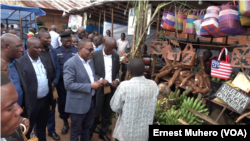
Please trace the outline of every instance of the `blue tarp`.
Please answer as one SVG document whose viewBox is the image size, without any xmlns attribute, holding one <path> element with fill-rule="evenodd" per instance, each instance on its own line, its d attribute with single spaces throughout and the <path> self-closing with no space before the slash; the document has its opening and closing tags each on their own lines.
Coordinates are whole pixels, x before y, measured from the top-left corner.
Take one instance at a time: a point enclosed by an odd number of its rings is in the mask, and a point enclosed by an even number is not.
<svg viewBox="0 0 250 141">
<path fill-rule="evenodd" d="M 23 28 L 24 27 L 28 24 L 29 24 L 30 20 L 33 21 L 35 20 L 35 12 L 36 14 L 36 18 L 40 17 L 41 16 L 45 16 L 46 14 L 46 12 L 39 8 L 33 7 L 27 7 L 17 6 L 13 5 L 1 4 L 1 23 L 6 24 L 7 24 L 7 19 L 9 25 L 12 24 L 20 24 L 19 17 L 19 10 L 21 14 L 22 24 Z"/>
<path fill-rule="evenodd" d="M 86 26 L 86 30 L 84 31 L 91 32 L 94 30 L 98 31 L 99 29 L 99 27 L 98 26 L 88 25 Z M 102 34 L 103 28 L 102 26 L 100 31 Z"/>
</svg>

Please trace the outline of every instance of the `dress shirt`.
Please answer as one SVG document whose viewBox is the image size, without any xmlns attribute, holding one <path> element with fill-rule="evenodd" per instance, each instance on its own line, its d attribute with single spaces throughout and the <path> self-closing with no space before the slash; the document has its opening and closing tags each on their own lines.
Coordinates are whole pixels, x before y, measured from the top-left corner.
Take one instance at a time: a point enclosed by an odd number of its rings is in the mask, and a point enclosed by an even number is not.
<svg viewBox="0 0 250 141">
<path fill-rule="evenodd" d="M 36 74 L 38 87 L 37 88 L 37 98 L 39 99 L 45 97 L 49 92 L 48 82 L 46 70 L 43 64 L 40 59 L 40 58 L 39 56 L 37 61 L 34 61 L 29 55 L 28 53 L 28 56 L 29 57 L 34 68 Z"/>
<path fill-rule="evenodd" d="M 23 90 L 22 90 L 20 78 L 15 66 L 15 64 L 16 60 L 14 58 L 8 66 L 9 70 L 10 68 L 9 77 L 10 79 L 12 83 L 13 83 L 16 90 L 18 94 L 18 98 L 17 103 L 20 105 L 18 106 L 22 106 L 23 98 Z"/>
<path fill-rule="evenodd" d="M 103 49 L 104 62 L 105 70 L 105 79 L 110 83 L 112 83 L 112 55 L 106 55 Z"/>
<path fill-rule="evenodd" d="M 92 41 L 94 52 L 96 49 L 96 47 L 94 43 Z"/>
<path fill-rule="evenodd" d="M 1 138 L 1 141 L 6 141 L 6 139 L 5 138 Z"/>
<path fill-rule="evenodd" d="M 115 127 L 113 134 L 113 137 L 121 141 L 148 141 L 149 131 L 149 125 L 152 125 L 153 123 L 159 90 L 157 84 L 152 80 L 146 79 L 143 75 L 138 77 L 134 77 L 127 81 L 121 82 L 114 94 L 110 102 L 110 106 L 113 111 L 119 114 Z"/>
<path fill-rule="evenodd" d="M 89 64 L 89 62 L 92 60 L 88 60 L 86 63 L 84 59 L 83 59 L 78 55 L 78 56 L 82 62 L 84 67 L 85 67 L 85 69 L 87 72 L 90 79 L 91 83 L 94 83 L 94 76 L 91 68 Z M 94 96 L 95 94 L 95 90 L 93 89 L 91 89 L 91 95 Z"/>
<path fill-rule="evenodd" d="M 51 46 L 54 48 L 58 48 L 56 47 L 60 46 L 59 40 L 60 38 L 59 34 L 54 31 L 50 31 L 49 34 L 50 32 L 51 40 Z"/>
<path fill-rule="evenodd" d="M 117 41 L 117 46 L 118 52 L 121 51 L 125 51 L 126 53 L 126 48 L 130 48 L 129 45 L 129 44 L 128 40 L 121 41 L 123 40 L 120 39 L 118 40 Z"/>
</svg>

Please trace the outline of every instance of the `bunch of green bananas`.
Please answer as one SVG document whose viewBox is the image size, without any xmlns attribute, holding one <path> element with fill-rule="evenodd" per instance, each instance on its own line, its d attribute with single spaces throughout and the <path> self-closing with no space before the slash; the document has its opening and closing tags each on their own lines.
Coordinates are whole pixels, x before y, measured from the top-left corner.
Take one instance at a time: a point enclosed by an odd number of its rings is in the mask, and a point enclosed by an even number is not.
<svg viewBox="0 0 250 141">
<path fill-rule="evenodd" d="M 203 114 L 209 114 L 208 108 L 205 108 L 206 104 L 202 104 L 202 100 L 199 101 L 198 98 L 194 101 L 194 97 L 190 98 L 189 96 L 186 100 L 185 98 L 181 106 L 182 117 L 180 118 L 188 123 L 188 124 L 193 125 L 201 125 L 203 121 L 200 117 L 197 116 L 193 113 L 188 110 L 188 108 L 196 111 Z"/>
<path fill-rule="evenodd" d="M 178 98 L 180 94 L 180 89 L 178 89 L 177 93 L 176 93 L 172 91 L 170 92 L 169 99 L 171 99 Z"/>
<path fill-rule="evenodd" d="M 165 125 L 181 125 L 181 123 L 177 120 L 182 116 L 182 112 L 179 110 L 175 110 L 175 108 L 172 108 L 166 111 L 167 118 L 165 122 Z"/>
</svg>

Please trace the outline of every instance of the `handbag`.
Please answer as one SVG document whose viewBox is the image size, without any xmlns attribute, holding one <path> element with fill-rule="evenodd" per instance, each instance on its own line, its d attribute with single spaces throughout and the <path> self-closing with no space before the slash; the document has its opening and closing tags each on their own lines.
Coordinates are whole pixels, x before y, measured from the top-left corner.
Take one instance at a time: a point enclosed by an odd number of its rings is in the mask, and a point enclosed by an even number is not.
<svg viewBox="0 0 250 141">
<path fill-rule="evenodd" d="M 193 21 L 196 32 L 198 38 L 204 38 L 200 35 L 201 31 L 200 33 L 201 25 L 201 19 L 197 19 L 199 20 L 195 20 L 194 23 Z M 200 12 L 200 18 L 202 13 L 204 15 L 205 10 L 203 10 Z"/>
<path fill-rule="evenodd" d="M 199 15 L 199 10 L 195 10 L 197 11 L 194 11 L 192 15 L 189 15 L 188 13 L 187 19 L 185 31 L 185 33 L 190 34 L 196 34 L 196 32 L 193 22 L 201 17 Z M 192 11 L 187 12 L 189 13 Z M 195 14 L 196 12 L 196 16 Z"/>
<path fill-rule="evenodd" d="M 233 49 L 232 58 L 231 65 L 232 67 L 236 67 L 240 68 L 241 66 L 239 61 L 237 57 L 241 57 L 241 56 L 247 48 L 248 47 L 237 47 L 239 48 L 235 48 Z M 246 52 L 244 56 L 241 59 L 243 69 L 244 68 L 250 68 L 250 47 Z"/>
<path fill-rule="evenodd" d="M 189 45 L 188 43 L 182 52 L 182 64 L 184 65 L 188 65 L 193 66 L 195 63 L 195 59 L 196 53 L 194 49 L 193 48 L 192 44 L 189 43 Z"/>
<path fill-rule="evenodd" d="M 186 9 L 180 11 L 179 13 L 178 11 L 177 18 L 178 29 L 177 30 L 181 32 L 183 32 L 184 28 L 185 29 L 183 25 L 183 23 L 184 25 L 183 20 L 187 18 L 187 14 L 185 14 L 185 10 Z"/>
<path fill-rule="evenodd" d="M 163 11 L 162 22 L 161 23 L 161 27 L 164 28 L 163 23 L 164 25 L 167 15 L 168 11 Z"/>
<path fill-rule="evenodd" d="M 220 53 L 219 58 L 218 56 L 218 60 L 212 60 L 211 71 L 211 76 L 214 77 L 220 78 L 223 79 L 229 79 L 231 75 L 233 69 L 229 60 L 229 56 L 227 48 L 223 48 Z M 220 61 L 221 57 L 222 54 L 225 49 L 226 61 Z"/>
<path fill-rule="evenodd" d="M 250 17 L 250 7 L 249 9 L 250 5 L 250 1 L 248 0 L 239 0 L 239 12 L 242 16 L 249 17 Z"/>
<path fill-rule="evenodd" d="M 219 20 L 219 29 L 220 31 L 225 33 L 229 35 L 237 35 L 248 32 L 246 28 L 241 26 L 240 18 L 238 13 L 238 9 L 235 5 L 231 5 L 230 2 L 229 3 L 220 7 Z"/>
<path fill-rule="evenodd" d="M 229 36 L 223 32 L 220 31 L 218 27 L 219 27 L 219 25 L 218 21 L 220 8 L 217 6 L 209 6 L 207 9 L 207 11 L 203 21 L 201 25 L 201 27 L 205 29 L 208 33 L 214 37 L 222 37 Z"/>
<path fill-rule="evenodd" d="M 172 6 L 169 8 L 169 13 L 168 11 L 166 19 L 163 25 L 165 29 L 171 31 L 175 32 L 176 30 L 174 26 L 175 24 L 175 15 L 174 11 L 172 12 L 170 12 L 170 10 Z M 180 33 L 183 31 L 179 31 L 177 28 L 179 34 Z"/>
<path fill-rule="evenodd" d="M 164 47 L 162 41 L 150 41 L 150 54 L 162 54 L 161 51 Z"/>
</svg>

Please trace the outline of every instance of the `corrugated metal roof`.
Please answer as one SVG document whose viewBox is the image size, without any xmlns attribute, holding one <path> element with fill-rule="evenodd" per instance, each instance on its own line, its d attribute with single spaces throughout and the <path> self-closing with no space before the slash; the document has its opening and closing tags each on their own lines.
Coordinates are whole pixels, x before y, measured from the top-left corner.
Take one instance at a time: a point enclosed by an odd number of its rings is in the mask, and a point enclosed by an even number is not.
<svg viewBox="0 0 250 141">
<path fill-rule="evenodd" d="M 72 13 L 85 10 L 86 9 L 96 6 L 105 4 L 106 3 L 115 2 L 120 1 L 124 1 L 122 0 L 96 0 L 95 2 L 91 3 L 87 4 L 89 5 L 79 7 L 75 7 L 71 9 L 68 10 L 68 13 Z"/>
<path fill-rule="evenodd" d="M 85 0 L 79 0 L 75 1 L 71 0 L 48 0 L 44 1 L 38 0 L 34 0 L 28 1 L 22 0 L 22 2 L 26 5 L 30 7 L 37 7 L 46 9 L 50 9 L 63 11 L 67 11 L 73 8 L 80 7 L 84 7 L 90 4 L 91 3 Z"/>
<path fill-rule="evenodd" d="M 20 0 L 0 0 L 0 3 L 3 4 L 15 5 L 20 6 L 27 6 Z"/>
</svg>

